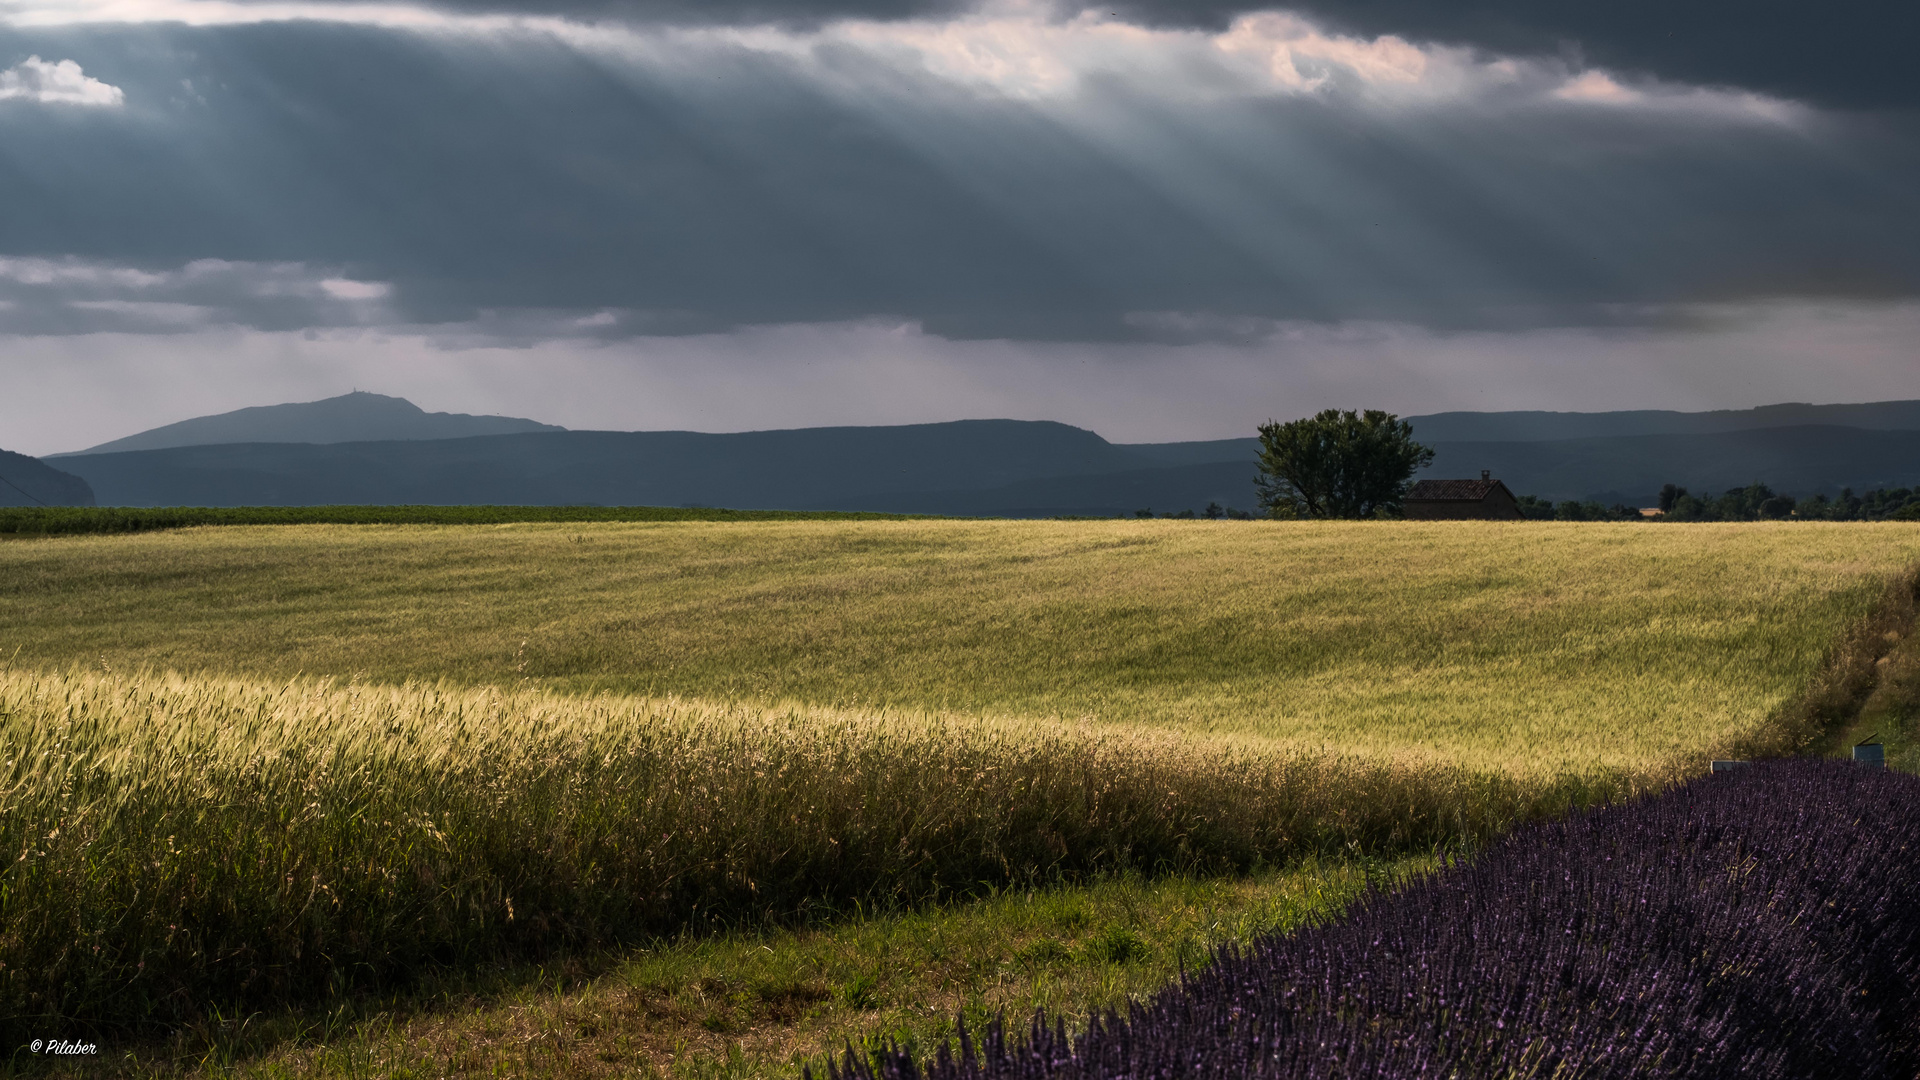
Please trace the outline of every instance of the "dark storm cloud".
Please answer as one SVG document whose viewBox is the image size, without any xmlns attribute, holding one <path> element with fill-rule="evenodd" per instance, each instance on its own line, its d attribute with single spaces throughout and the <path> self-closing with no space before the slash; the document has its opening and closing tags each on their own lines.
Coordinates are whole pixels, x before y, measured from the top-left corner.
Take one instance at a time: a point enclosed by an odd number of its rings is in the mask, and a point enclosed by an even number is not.
<svg viewBox="0 0 1920 1080">
<path fill-rule="evenodd" d="M 273 267 L 303 288 L 250 292 L 245 272 L 166 286 L 74 293 L 16 283 L 5 315 L 17 327 L 126 328 L 128 319 L 194 319 L 270 328 L 351 323 L 367 312 L 318 286 L 324 279 L 387 284 L 380 313 L 396 323 L 461 323 L 515 337 L 703 332 L 745 325 L 900 317 L 947 337 L 1235 339 L 1276 321 L 1392 320 L 1445 328 L 1646 323 L 1680 303 L 1773 297 L 1920 295 L 1920 205 L 1915 132 L 1898 118 L 1775 120 L 1701 115 L 1690 99 L 1633 109 L 1491 95 L 1379 107 L 1335 77 L 1321 93 L 1192 97 L 1108 71 L 1048 103 L 974 90 L 833 41 L 792 56 L 706 39 L 632 61 L 537 33 L 432 35 L 318 22 L 216 27 L 100 27 L 0 34 L 0 65 L 31 55 L 67 58 L 126 94 L 123 108 L 86 111 L 0 101 L 0 253 L 169 274 L 196 260 Z"/>
<path fill-rule="evenodd" d="M 646 325 L 687 332 L 753 322 L 837 320 L 881 312 L 985 320 L 1009 329 L 1096 319 L 1100 303 L 1080 274 L 870 122 L 847 114 L 796 79 L 739 57 L 719 57 L 700 73 L 722 91 L 619 80 L 562 46 L 536 38 L 497 48 L 488 43 L 434 41 L 356 27 L 267 25 L 208 31 L 150 29 L 67 49 L 144 101 L 167 101 L 161 116 L 80 117 L 15 109 L 0 157 L 0 186 L 13 210 L 0 220 L 0 250 L 130 260 L 149 265 L 208 256 L 247 262 L 302 261 L 355 267 L 360 277 L 398 281 L 406 315 L 421 321 L 467 319 L 495 307 L 640 308 Z M 1174 235 L 1168 254 L 1192 243 Z"/>
</svg>

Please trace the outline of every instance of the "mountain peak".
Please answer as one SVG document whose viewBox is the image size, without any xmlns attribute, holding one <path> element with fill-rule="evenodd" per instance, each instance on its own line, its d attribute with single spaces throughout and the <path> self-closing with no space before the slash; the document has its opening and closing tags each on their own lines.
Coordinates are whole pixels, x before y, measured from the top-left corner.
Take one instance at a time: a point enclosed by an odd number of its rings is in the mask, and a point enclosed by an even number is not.
<svg viewBox="0 0 1920 1080">
<path fill-rule="evenodd" d="M 252 407 L 181 421 L 94 446 L 77 453 L 90 454 L 238 443 L 307 443 L 320 444 L 369 441 L 408 441 L 566 430 L 560 427 L 520 418 L 425 411 L 407 399 L 357 390 L 350 393 L 316 401 Z"/>
</svg>

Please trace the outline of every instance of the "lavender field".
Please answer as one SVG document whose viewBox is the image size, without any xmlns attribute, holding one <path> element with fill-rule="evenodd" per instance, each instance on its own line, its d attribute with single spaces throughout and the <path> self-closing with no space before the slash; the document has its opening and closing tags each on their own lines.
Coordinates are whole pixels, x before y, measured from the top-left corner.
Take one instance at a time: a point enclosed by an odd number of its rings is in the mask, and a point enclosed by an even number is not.
<svg viewBox="0 0 1920 1080">
<path fill-rule="evenodd" d="M 1343 921 L 1216 956 L 1204 970 L 1120 1015 L 1107 1015 L 1073 1038 L 1058 1021 L 1037 1015 L 1022 1036 L 996 1026 L 922 1068 L 905 1052 L 845 1061 L 833 1074 L 858 1080 L 1202 1077 L 1317 1078 L 1350 1077 L 1914 1077 L 1920 1058 L 1920 778 L 1829 760 L 1798 759 L 1700 779 L 1664 795 L 1517 830 L 1474 859 L 1391 895 L 1374 895 Z"/>
</svg>

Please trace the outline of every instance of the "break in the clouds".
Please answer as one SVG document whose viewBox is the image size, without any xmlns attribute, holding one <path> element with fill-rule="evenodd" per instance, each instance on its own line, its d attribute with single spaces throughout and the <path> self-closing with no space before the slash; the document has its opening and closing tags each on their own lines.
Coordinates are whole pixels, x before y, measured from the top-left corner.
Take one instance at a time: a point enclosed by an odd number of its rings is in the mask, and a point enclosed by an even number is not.
<svg viewBox="0 0 1920 1080">
<path fill-rule="evenodd" d="M 79 64 L 71 60 L 47 62 L 35 54 L 0 73 L 0 101 L 17 100 L 56 105 L 107 107 L 123 104 L 124 94 L 119 88 L 87 76 Z"/>
<path fill-rule="evenodd" d="M 1062 371 L 1049 350 L 1086 348 L 1210 370 L 1167 384 L 1274 387 L 1248 374 L 1266 358 L 1298 381 L 1301 356 L 1342 367 L 1314 384 L 1391 397 L 1424 348 L 1439 371 L 1454 345 L 1580 340 L 1588 358 L 1633 340 L 1639 356 L 1712 355 L 1730 332 L 1703 311 L 1855 312 L 1870 320 L 1920 295 L 1920 139 L 1910 75 L 1885 63 L 1890 35 L 1846 3 L 1825 14 L 1662 15 L 1631 2 L 1581 14 L 1552 5 L 1313 3 L 1291 8 L 1145 3 L 1083 10 L 1040 3 L 418 4 L 273 0 L 0 0 L 0 274 L 0 334 L 75 340 L 38 356 L 81 355 L 90 340 L 236 335 L 264 350 L 282 334 L 360 332 L 365 353 L 417 366 L 419 353 L 502 349 L 553 370 L 593 371 L 614 355 L 659 381 L 659 400 L 727 383 L 740 403 L 800 356 L 764 328 L 900 326 L 957 349 L 917 349 L 927 386 L 970 378 L 1026 387 L 1022 400 L 1054 400 L 1031 380 L 959 360 L 974 341 L 1032 355 L 1033 378 Z M 1806 358 L 1850 372 L 1830 392 L 1910 377 L 1913 357 L 1877 346 Z M 1749 375 L 1708 380 L 1731 406 L 1788 396 L 1781 367 L 1755 363 Z M 700 378 L 644 360 L 681 338 L 703 342 Z M 1627 393 L 1662 394 L 1658 363 L 1625 365 Z M 779 392 L 794 425 L 824 418 L 809 396 Z M 1377 344 L 1287 352 L 1291 333 Z M 53 108 L 55 93 L 91 95 L 116 108 Z M 929 418 L 877 401 L 870 419 Z M 846 381 L 860 375 L 815 359 L 812 370 Z M 988 385 L 947 402 L 1001 400 Z M 1075 395 L 1101 394 L 1100 381 L 1068 380 Z M 262 374 L 259 401 L 288 385 Z"/>
<path fill-rule="evenodd" d="M 361 281 L 292 263 L 246 263 L 204 258 L 176 268 L 148 269 L 76 259 L 0 256 L 0 332 L 18 335 L 113 332 L 176 333 L 222 326 L 282 329 L 365 324 L 392 321 L 382 304 L 390 290 L 386 283 Z"/>
<path fill-rule="evenodd" d="M 1912 42 L 1920 37 L 1920 8 L 1881 0 L 1831 0 L 1816 6 L 1741 0 L 1615 0 L 1609 3 L 1542 3 L 1537 0 L 1299 0 L 1287 7 L 1346 37 L 1365 40 L 1389 36 L 1511 56 L 1570 56 L 1589 66 L 1695 85 L 1747 87 L 1774 96 L 1844 107 L 1903 107 L 1920 103 L 1920 79 L 1913 73 Z M 967 15 L 976 5 L 968 0 L 440 0 L 431 12 L 498 18 L 538 18 L 665 25 L 816 27 L 845 21 L 942 23 Z M 177 19 L 205 22 L 310 16 L 349 18 L 419 26 L 433 17 L 418 7 L 362 0 L 11 0 L 1 8 L 17 23 L 55 24 L 80 20 L 131 21 Z M 1273 6 L 1252 0 L 1113 0 L 1092 9 L 1140 26 L 1220 30 L 1246 14 Z"/>
</svg>

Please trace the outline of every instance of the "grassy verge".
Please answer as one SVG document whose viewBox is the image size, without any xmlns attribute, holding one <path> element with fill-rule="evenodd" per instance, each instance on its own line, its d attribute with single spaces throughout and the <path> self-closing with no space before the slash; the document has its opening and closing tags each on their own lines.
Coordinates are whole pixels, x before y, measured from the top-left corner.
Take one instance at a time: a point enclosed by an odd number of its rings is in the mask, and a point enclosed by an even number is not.
<svg viewBox="0 0 1920 1080">
<path fill-rule="evenodd" d="M 342 998 L 311 1009 L 231 1018 L 205 1018 L 163 1042 L 109 1042 L 99 1060 L 64 1070 L 18 1056 L 13 1068 L 34 1074 L 169 1078 L 524 1077 L 792 1077 L 847 1045 L 929 1047 L 952 1036 L 956 1015 L 975 1025 L 1002 1011 L 1018 1018 L 1040 1007 L 1078 1023 L 1092 1009 L 1116 1006 L 1164 986 L 1182 969 L 1204 964 L 1212 949 L 1333 917 L 1368 884 L 1386 885 L 1431 867 L 1428 859 L 1388 863 L 1312 862 L 1243 878 L 1115 877 L 1084 886 L 1012 891 L 970 903 L 848 919 L 813 928 L 687 937 L 597 961 L 495 971 L 443 971 L 397 998 Z"/>
<path fill-rule="evenodd" d="M 680 522 L 914 520 L 927 516 L 866 512 L 745 510 L 699 507 L 497 506 L 489 505 L 333 505 L 288 507 L 0 507 L 0 535 L 37 536 L 129 533 L 208 526 L 265 525 L 475 525 L 517 523 Z"/>
<path fill-rule="evenodd" d="M 1840 737 L 1834 740 L 1830 752 L 1842 756 L 1850 755 L 1852 743 L 1876 737 L 1884 746 L 1888 767 L 1920 774 L 1920 642 L 1908 627 L 1906 633 L 1896 628 L 1883 631 L 1882 639 L 1889 650 L 1874 663 L 1875 677 L 1855 720 L 1841 728 Z"/>
</svg>

